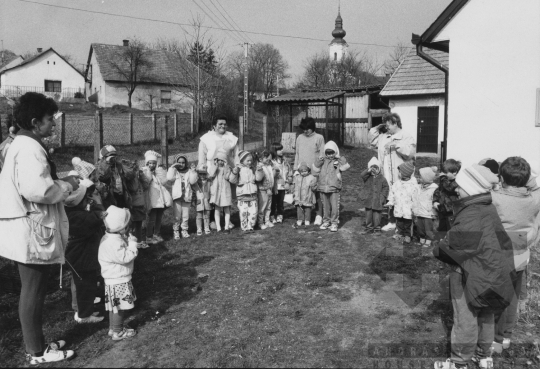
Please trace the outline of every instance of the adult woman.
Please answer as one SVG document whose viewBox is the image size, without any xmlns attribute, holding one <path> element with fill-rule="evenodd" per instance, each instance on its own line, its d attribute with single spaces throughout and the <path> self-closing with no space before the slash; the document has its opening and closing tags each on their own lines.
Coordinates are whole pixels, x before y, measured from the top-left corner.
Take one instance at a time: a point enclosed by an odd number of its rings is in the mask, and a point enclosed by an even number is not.
<svg viewBox="0 0 540 369">
<path fill-rule="evenodd" d="M 303 133 L 297 137 L 295 147 L 295 159 L 294 163 L 295 175 L 298 175 L 297 171 L 300 163 L 306 163 L 309 168 L 313 170 L 313 164 L 317 161 L 319 157 L 324 156 L 324 151 L 325 141 L 323 136 L 315 132 L 316 127 L 315 120 L 309 116 L 301 120 L 300 127 L 303 131 Z M 317 201 L 316 208 L 316 216 L 314 225 L 322 225 L 322 202 L 318 190 L 315 195 Z M 317 172 L 313 171 L 313 175 L 317 177 Z"/>
<path fill-rule="evenodd" d="M 70 193 L 78 188 L 78 181 L 73 177 L 58 179 L 55 165 L 51 160 L 41 139 L 51 136 L 55 125 L 53 115 L 59 110 L 55 102 L 41 94 L 29 92 L 22 96 L 15 107 L 15 118 L 20 130 L 11 145 L 6 157 L 3 169 L 0 175 L 0 241 L 0 256 L 17 262 L 22 286 L 19 305 L 19 313 L 28 360 L 33 365 L 64 360 L 73 356 L 75 352 L 58 350 L 66 343 L 61 341 L 46 345 L 44 339 L 42 328 L 42 313 L 47 287 L 47 281 L 52 264 L 64 264 L 64 254 L 68 239 L 68 222 L 63 203 Z"/>
<path fill-rule="evenodd" d="M 399 115 L 395 113 L 388 113 L 383 116 L 383 124 L 373 127 L 369 132 L 371 146 L 378 149 L 378 159 L 381 164 L 384 176 L 391 187 L 394 182 L 398 180 L 398 169 L 399 165 L 414 158 L 416 151 L 416 141 L 414 137 L 402 130 L 402 124 Z M 385 231 L 396 229 L 395 220 L 391 212 L 389 222 L 382 230 Z"/>
<path fill-rule="evenodd" d="M 209 168 L 215 165 L 214 160 L 216 152 L 221 149 L 224 150 L 227 156 L 227 164 L 232 168 L 239 162 L 238 157 L 238 138 L 232 133 L 226 131 L 227 125 L 227 118 L 224 116 L 218 116 L 215 121 L 212 130 L 203 135 L 200 139 L 198 154 L 198 166 L 205 165 Z M 213 220 L 214 212 L 211 212 L 211 222 L 210 226 L 212 229 L 216 229 L 216 225 Z M 236 193 L 233 187 L 232 194 Z M 231 227 L 232 229 L 232 223 L 230 223 Z"/>
</svg>

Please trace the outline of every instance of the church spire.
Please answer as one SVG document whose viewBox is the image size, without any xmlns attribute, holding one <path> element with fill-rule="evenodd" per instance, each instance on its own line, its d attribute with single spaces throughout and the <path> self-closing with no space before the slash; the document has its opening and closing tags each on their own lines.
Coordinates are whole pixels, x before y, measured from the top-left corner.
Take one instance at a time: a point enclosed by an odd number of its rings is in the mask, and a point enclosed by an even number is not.
<svg viewBox="0 0 540 369">
<path fill-rule="evenodd" d="M 346 43 L 344 39 L 344 38 L 346 34 L 345 30 L 343 28 L 343 20 L 340 14 L 340 4 L 339 2 L 338 9 L 338 15 L 335 21 L 335 28 L 332 32 L 332 36 L 334 37 L 332 43 L 342 43 L 340 44 Z"/>
</svg>

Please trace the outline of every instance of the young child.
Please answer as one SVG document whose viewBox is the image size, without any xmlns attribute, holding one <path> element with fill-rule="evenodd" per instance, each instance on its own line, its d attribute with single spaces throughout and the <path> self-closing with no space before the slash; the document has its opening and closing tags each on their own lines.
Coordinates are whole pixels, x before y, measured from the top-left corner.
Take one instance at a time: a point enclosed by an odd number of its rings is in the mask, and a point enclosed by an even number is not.
<svg viewBox="0 0 540 369">
<path fill-rule="evenodd" d="M 489 192 L 498 181 L 497 177 L 486 168 L 475 164 L 460 171 L 456 177 L 457 189 L 459 200 L 454 203 L 455 222 L 447 235 L 433 249 L 434 256 L 452 267 L 449 279 L 454 318 L 451 339 L 451 356 L 446 362 L 435 362 L 435 369 L 470 368 L 471 362 L 475 361 L 482 368 L 493 368 L 493 362 L 489 352 L 494 338 L 494 311 L 507 308 L 514 294 L 512 282 L 515 278 L 514 262 L 506 253 L 512 249 L 512 242 L 506 233 L 492 201 L 492 197 Z"/>
<path fill-rule="evenodd" d="M 208 178 L 208 173 L 206 165 L 202 164 L 196 170 L 192 167 L 189 173 L 189 180 L 193 191 L 196 195 L 196 209 L 197 213 L 196 218 L 197 232 L 197 236 L 201 236 L 203 233 L 203 224 L 204 226 L 204 233 L 207 235 L 211 234 L 209 218 L 211 210 L 210 199 L 211 198 L 210 189 L 211 184 Z"/>
<path fill-rule="evenodd" d="M 126 187 L 131 196 L 131 233 L 137 238 L 138 244 L 138 248 L 145 249 L 150 246 L 145 241 L 147 237 L 142 235 L 142 225 L 148 211 L 147 206 L 147 192 L 151 184 L 151 177 L 144 174 L 142 170 L 139 167 L 137 161 L 125 164 L 130 168 L 131 176 L 126 177 Z"/>
<path fill-rule="evenodd" d="M 426 167 L 419 170 L 420 176 L 419 187 L 414 198 L 413 207 L 413 213 L 416 217 L 416 223 L 420 240 L 420 244 L 425 247 L 429 247 L 435 238 L 433 222 L 434 216 L 433 199 L 433 195 L 438 186 L 433 182 L 436 177 L 438 167 Z"/>
<path fill-rule="evenodd" d="M 183 238 L 189 238 L 188 227 L 189 213 L 193 199 L 193 192 L 189 180 L 189 164 L 187 158 L 181 154 L 177 154 L 174 158 L 174 163 L 169 169 L 167 173 L 167 180 L 172 184 L 173 214 L 176 221 L 173 225 L 174 240 L 180 239 L 180 229 Z"/>
<path fill-rule="evenodd" d="M 261 154 L 260 160 L 257 164 L 255 175 L 256 182 L 258 186 L 258 220 L 260 229 L 263 230 L 274 226 L 273 222 L 270 221 L 270 217 L 275 177 L 279 170 L 274 168 L 272 164 L 272 155 L 268 150 L 264 150 Z"/>
<path fill-rule="evenodd" d="M 132 337 L 136 335 L 136 330 L 124 327 L 124 312 L 134 308 L 134 302 L 137 298 L 131 281 L 134 267 L 134 259 L 138 256 L 137 241 L 133 235 L 126 239 L 129 227 L 130 217 L 129 210 L 119 208 L 111 205 L 107 210 L 107 214 L 104 220 L 106 232 L 102 238 L 99 247 L 98 257 L 101 268 L 101 273 L 105 282 L 105 306 L 109 314 L 110 325 L 109 334 L 115 341 Z"/>
<path fill-rule="evenodd" d="M 290 165 L 283 155 L 283 145 L 280 143 L 273 143 L 271 147 L 272 159 L 273 166 L 279 170 L 275 178 L 272 199 L 271 206 L 270 221 L 273 223 L 283 223 L 284 207 L 284 200 L 286 191 L 289 189 L 289 186 L 292 181 L 292 169 Z"/>
<path fill-rule="evenodd" d="M 229 181 L 231 170 L 227 163 L 227 152 L 223 149 L 218 149 L 214 159 L 214 164 L 209 168 L 208 177 L 211 182 L 210 192 L 211 196 L 210 200 L 210 204 L 214 205 L 215 209 L 215 219 L 217 232 L 221 232 L 221 212 L 223 209 L 225 221 L 224 229 L 226 233 L 230 233 L 230 208 L 232 204 L 232 199 L 231 186 Z"/>
<path fill-rule="evenodd" d="M 85 178 L 81 182 L 78 189 L 71 194 L 64 202 L 66 214 L 69 222 L 69 238 L 65 256 L 72 270 L 71 286 L 72 294 L 72 306 L 75 312 L 74 320 L 79 323 L 100 323 L 105 317 L 94 316 L 94 301 L 97 291 L 98 274 L 100 270 L 98 258 L 98 252 L 104 226 L 103 220 L 108 214 L 104 211 L 92 209 L 89 205 L 87 194 L 89 189 L 93 184 L 90 180 Z"/>
<path fill-rule="evenodd" d="M 360 234 L 367 234 L 372 233 L 376 235 L 381 235 L 381 218 L 383 207 L 389 194 L 389 186 L 387 181 L 381 172 L 381 166 L 379 160 L 374 156 L 368 163 L 368 168 L 361 173 L 360 176 L 364 182 L 368 192 L 365 206 L 366 210 L 366 229 Z"/>
<path fill-rule="evenodd" d="M 338 229 L 339 219 L 340 193 L 342 188 L 342 181 L 341 172 L 348 170 L 350 166 L 347 162 L 345 157 L 341 156 L 338 148 L 334 141 L 328 141 L 324 147 L 325 157 L 320 157 L 315 161 L 314 166 L 316 170 L 319 174 L 318 178 L 317 191 L 320 192 L 323 204 L 323 223 L 319 228 L 325 230 L 329 228 L 331 232 L 337 232 Z"/>
<path fill-rule="evenodd" d="M 311 213 L 312 208 L 316 205 L 316 200 L 314 191 L 317 189 L 317 179 L 312 175 L 310 169 L 305 162 L 299 164 L 298 170 L 300 175 L 295 176 L 292 188 L 294 196 L 294 203 L 297 209 L 297 221 L 292 227 L 297 228 L 304 223 L 306 227 L 310 225 Z"/>
<path fill-rule="evenodd" d="M 166 208 L 172 205 L 168 201 L 172 202 L 172 198 L 163 184 L 167 182 L 166 171 L 162 168 L 158 166 L 158 161 L 161 155 L 154 151 L 150 150 L 145 153 L 145 161 L 146 165 L 143 169 L 143 173 L 149 184 L 147 195 L 148 219 L 146 229 L 146 244 L 155 244 L 164 241 L 160 234 L 161 224 L 163 215 Z"/>
<path fill-rule="evenodd" d="M 230 178 L 230 182 L 236 185 L 236 191 L 238 202 L 239 215 L 241 223 L 241 229 L 245 232 L 252 232 L 257 220 L 258 207 L 257 204 L 257 186 L 255 183 L 255 175 L 252 168 L 253 160 L 252 154 L 243 150 L 238 153 L 240 163 L 233 168 Z"/>
<path fill-rule="evenodd" d="M 412 161 L 406 161 L 398 166 L 398 180 L 391 186 L 388 202 L 386 206 L 392 206 L 394 209 L 394 215 L 396 218 L 396 222 L 397 232 L 394 238 L 404 242 L 404 244 L 411 244 L 412 209 L 414 198 L 418 189 L 418 182 L 413 178 L 414 170 L 414 165 Z"/>
<path fill-rule="evenodd" d="M 449 231 L 452 225 L 453 217 L 453 208 L 452 203 L 458 199 L 456 191 L 457 185 L 455 182 L 455 178 L 461 168 L 461 163 L 453 159 L 447 159 L 442 166 L 442 172 L 439 178 L 439 184 L 438 189 L 435 190 L 433 196 L 433 207 L 437 210 L 439 222 L 438 231 L 441 232 L 445 232 Z"/>
<path fill-rule="evenodd" d="M 520 295 L 524 276 L 530 257 L 530 250 L 535 244 L 539 226 L 537 218 L 540 211 L 540 191 L 532 191 L 527 187 L 531 174 L 531 167 L 525 159 L 518 157 L 509 157 L 501 163 L 499 170 L 502 182 L 501 188 L 491 193 L 492 199 L 503 226 L 512 241 L 514 266 L 516 270 L 516 278 L 513 282 L 515 292 L 510 305 L 506 309 L 495 314 L 495 339 L 493 345 L 495 351 L 499 353 L 510 346 L 511 337 L 517 321 L 518 313 L 518 299 Z"/>
</svg>

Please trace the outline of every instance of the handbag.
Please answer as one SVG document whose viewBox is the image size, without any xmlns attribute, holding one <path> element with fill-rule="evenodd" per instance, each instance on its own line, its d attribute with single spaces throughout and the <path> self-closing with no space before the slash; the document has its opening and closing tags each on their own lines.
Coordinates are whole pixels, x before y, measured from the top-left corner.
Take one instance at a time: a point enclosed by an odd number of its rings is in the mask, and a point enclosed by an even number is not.
<svg viewBox="0 0 540 369">
<path fill-rule="evenodd" d="M 292 193 L 287 193 L 289 194 L 285 194 L 284 198 L 284 202 L 288 204 L 291 204 L 292 205 L 294 201 L 294 198 Z"/>
</svg>

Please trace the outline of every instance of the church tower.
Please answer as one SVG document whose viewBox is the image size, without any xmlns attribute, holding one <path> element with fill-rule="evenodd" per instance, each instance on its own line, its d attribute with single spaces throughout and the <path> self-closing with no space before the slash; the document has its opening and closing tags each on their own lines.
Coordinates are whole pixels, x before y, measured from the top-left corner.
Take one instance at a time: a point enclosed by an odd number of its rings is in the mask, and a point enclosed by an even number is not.
<svg viewBox="0 0 540 369">
<path fill-rule="evenodd" d="M 340 6 L 338 6 L 338 15 L 335 21 L 335 28 L 332 32 L 332 35 L 334 38 L 329 45 L 329 55 L 331 60 L 338 62 L 346 55 L 347 51 L 348 45 L 344 39 L 346 33 L 343 27 L 343 22 L 342 18 L 340 14 Z"/>
</svg>

